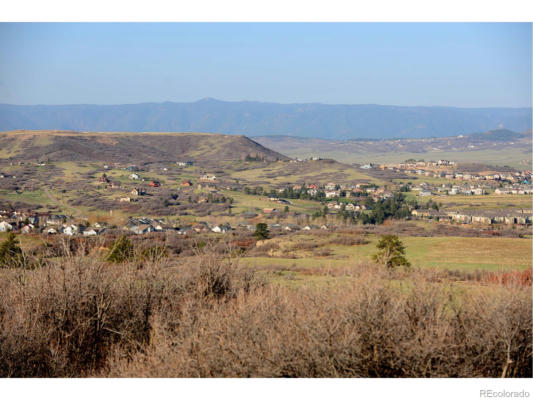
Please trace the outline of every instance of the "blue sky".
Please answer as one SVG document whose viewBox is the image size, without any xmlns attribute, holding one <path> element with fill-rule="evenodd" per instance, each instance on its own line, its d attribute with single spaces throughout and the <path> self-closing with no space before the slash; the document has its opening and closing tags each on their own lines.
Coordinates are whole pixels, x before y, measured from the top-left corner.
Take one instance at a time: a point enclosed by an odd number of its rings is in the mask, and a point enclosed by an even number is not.
<svg viewBox="0 0 533 400">
<path fill-rule="evenodd" d="M 0 23 L 0 103 L 21 104 L 116 104 L 169 101 L 186 102 L 208 97 L 231 101 L 249 100 L 288 103 L 372 104 L 474 107 L 532 107 L 532 31 L 529 23 L 412 23 L 233 23 L 116 23 Z"/>
</svg>

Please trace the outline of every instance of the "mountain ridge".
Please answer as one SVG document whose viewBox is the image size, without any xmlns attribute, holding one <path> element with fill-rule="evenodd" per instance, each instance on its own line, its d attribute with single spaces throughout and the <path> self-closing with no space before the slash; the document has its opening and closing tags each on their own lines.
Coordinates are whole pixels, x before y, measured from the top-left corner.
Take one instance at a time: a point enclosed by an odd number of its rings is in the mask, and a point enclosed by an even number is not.
<svg viewBox="0 0 533 400">
<path fill-rule="evenodd" d="M 152 132 L 89 132 L 20 130 L 18 131 L 0 132 L 0 158 L 16 161 L 27 160 L 74 161 L 128 162 L 135 160 L 141 162 L 172 162 L 189 160 L 206 162 L 243 160 L 249 157 L 257 159 L 271 161 L 288 159 L 287 157 L 263 146 L 251 139 L 240 135 L 226 135 L 210 133 Z"/>
<path fill-rule="evenodd" d="M 531 108 L 464 108 L 441 106 L 399 106 L 366 104 L 352 105 L 312 103 L 300 103 L 284 104 L 252 101 L 230 102 L 208 98 L 194 102 L 186 103 L 171 102 L 112 105 L 79 104 L 75 105 L 20 105 L 0 104 L 0 131 L 36 129 L 112 132 L 120 131 L 135 132 L 167 131 L 202 132 L 256 136 L 286 135 L 300 137 L 315 137 L 334 140 L 442 137 L 475 132 L 482 132 L 501 127 L 517 131 L 531 130 Z"/>
</svg>

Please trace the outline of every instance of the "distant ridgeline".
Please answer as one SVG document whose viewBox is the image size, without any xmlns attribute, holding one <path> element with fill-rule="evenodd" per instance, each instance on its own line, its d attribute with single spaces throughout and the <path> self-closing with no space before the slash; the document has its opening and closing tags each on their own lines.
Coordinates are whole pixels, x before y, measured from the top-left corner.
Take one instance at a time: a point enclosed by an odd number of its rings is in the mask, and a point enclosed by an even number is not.
<svg viewBox="0 0 533 400">
<path fill-rule="evenodd" d="M 284 104 L 253 102 L 227 102 L 210 99 L 189 103 L 151 103 L 120 105 L 38 105 L 34 106 L 0 105 L 0 131 L 24 129 L 38 129 L 88 131 L 169 132 L 206 132 L 258 136 L 285 135 L 340 140 L 363 138 L 375 139 L 441 137 L 476 132 L 483 132 L 500 127 L 518 132 L 531 130 L 531 108 L 465 108 L 443 107 L 410 107 L 371 105 Z"/>
</svg>

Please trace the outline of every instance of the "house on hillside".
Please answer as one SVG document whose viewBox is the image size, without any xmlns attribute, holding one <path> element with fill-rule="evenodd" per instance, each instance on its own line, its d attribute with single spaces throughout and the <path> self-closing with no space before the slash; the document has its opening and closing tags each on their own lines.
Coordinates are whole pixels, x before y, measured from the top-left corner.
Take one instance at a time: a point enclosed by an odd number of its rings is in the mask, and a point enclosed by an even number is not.
<svg viewBox="0 0 533 400">
<path fill-rule="evenodd" d="M 141 188 L 134 188 L 131 192 L 132 195 L 138 196 L 142 196 L 146 194 L 146 190 L 145 190 Z"/>
<path fill-rule="evenodd" d="M 133 173 L 129 175 L 129 179 L 134 180 L 139 180 L 140 178 L 140 177 L 137 173 Z"/>
<path fill-rule="evenodd" d="M 200 177 L 200 181 L 205 182 L 216 182 L 217 179 L 215 175 L 205 174 Z"/>
<path fill-rule="evenodd" d="M 198 222 L 194 225 L 192 227 L 193 230 L 198 233 L 203 232 L 207 232 L 209 231 L 209 227 L 207 223 L 205 221 L 202 221 Z"/>
<path fill-rule="evenodd" d="M 60 226 L 66 221 L 67 217 L 64 215 L 51 215 L 47 218 L 46 223 L 46 225 L 49 226 Z"/>
<path fill-rule="evenodd" d="M 138 235 L 147 233 L 152 232 L 155 230 L 153 226 L 149 224 L 144 224 L 140 225 L 132 226 L 130 229 L 132 232 Z"/>
<path fill-rule="evenodd" d="M 193 185 L 191 181 L 189 180 L 185 180 L 181 182 L 181 186 L 184 187 L 191 187 Z"/>
<path fill-rule="evenodd" d="M 29 225 L 24 225 L 21 229 L 21 233 L 24 234 L 28 234 L 33 232 L 35 228 L 36 227 L 32 224 L 27 224 Z"/>
<path fill-rule="evenodd" d="M 161 185 L 159 181 L 150 181 L 149 184 L 150 187 L 160 187 Z"/>
<path fill-rule="evenodd" d="M 6 232 L 11 231 L 13 230 L 13 226 L 7 222 L 6 221 L 2 221 L 1 223 L 0 221 L 0 232 Z"/>
<path fill-rule="evenodd" d="M 79 231 L 78 227 L 74 225 L 70 225 L 63 227 L 62 232 L 63 234 L 68 236 L 72 236 L 76 235 Z"/>
<path fill-rule="evenodd" d="M 232 227 L 228 224 L 220 224 L 222 225 L 217 225 L 211 229 L 213 232 L 218 233 L 224 233 L 228 232 L 231 228 Z"/>
</svg>

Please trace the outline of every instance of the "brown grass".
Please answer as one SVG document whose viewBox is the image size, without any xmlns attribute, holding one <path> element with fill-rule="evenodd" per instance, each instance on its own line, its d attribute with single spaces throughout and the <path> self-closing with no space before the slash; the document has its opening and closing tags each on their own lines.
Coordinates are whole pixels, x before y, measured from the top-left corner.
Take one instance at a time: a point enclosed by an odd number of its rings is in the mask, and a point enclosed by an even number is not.
<svg viewBox="0 0 533 400">
<path fill-rule="evenodd" d="M 532 345 L 531 291 L 529 287 L 509 284 L 477 287 L 462 293 L 446 283 L 437 283 L 418 271 L 390 273 L 370 264 L 352 268 L 350 283 L 328 287 L 303 287 L 296 289 L 262 282 L 249 270 L 241 268 L 236 262 L 207 249 L 183 266 L 173 266 L 169 260 L 111 265 L 83 257 L 72 256 L 36 270 L 3 270 L 0 282 L 0 375 L 22 377 L 85 376 L 178 377 L 531 377 Z"/>
</svg>

